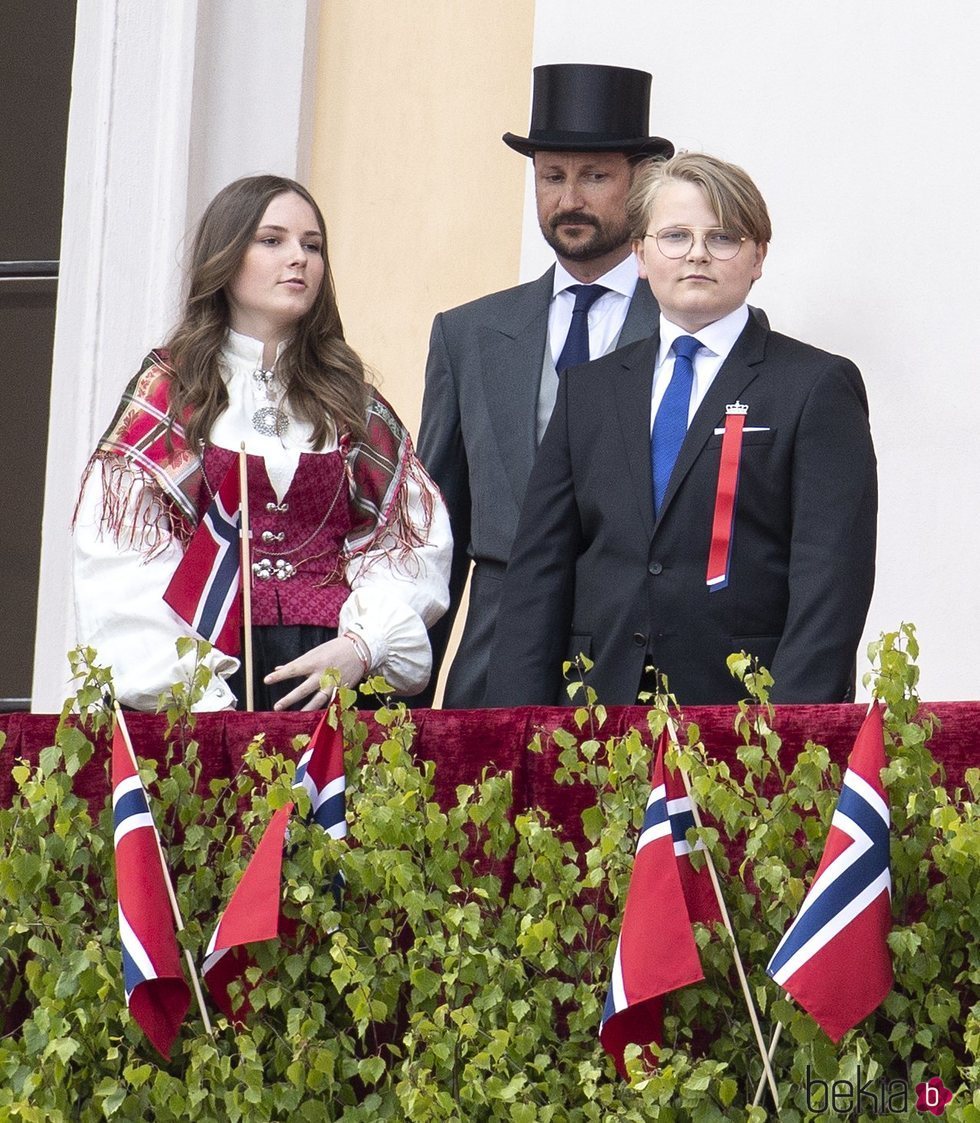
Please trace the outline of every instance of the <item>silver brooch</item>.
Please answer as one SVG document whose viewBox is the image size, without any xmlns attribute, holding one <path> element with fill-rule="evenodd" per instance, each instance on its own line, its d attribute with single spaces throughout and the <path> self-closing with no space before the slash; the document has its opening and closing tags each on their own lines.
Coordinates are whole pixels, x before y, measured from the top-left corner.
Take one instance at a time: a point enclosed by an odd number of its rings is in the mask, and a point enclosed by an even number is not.
<svg viewBox="0 0 980 1123">
<path fill-rule="evenodd" d="M 254 429 L 263 435 L 281 438 L 287 432 L 290 423 L 287 414 L 277 405 L 269 405 L 256 410 L 252 416 L 251 421 Z M 252 372 L 252 376 L 256 383 L 261 386 L 267 401 L 272 403 L 281 401 L 275 370 L 259 368 Z"/>
<path fill-rule="evenodd" d="M 251 420 L 254 429 L 260 434 L 275 437 L 283 437 L 288 430 L 290 422 L 288 417 L 282 409 L 274 406 L 264 406 L 253 413 Z"/>
</svg>

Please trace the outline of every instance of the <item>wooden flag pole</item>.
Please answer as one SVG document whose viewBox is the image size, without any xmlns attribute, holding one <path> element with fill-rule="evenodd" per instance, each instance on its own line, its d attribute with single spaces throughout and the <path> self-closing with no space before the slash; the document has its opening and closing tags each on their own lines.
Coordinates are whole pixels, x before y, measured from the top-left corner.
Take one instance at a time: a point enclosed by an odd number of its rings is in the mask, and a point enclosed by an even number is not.
<svg viewBox="0 0 980 1123">
<path fill-rule="evenodd" d="M 177 930 L 183 932 L 184 926 L 158 832 L 154 820 L 153 833 L 169 899 Z M 184 955 L 189 970 L 196 999 L 207 1033 L 213 1037 L 214 1031 L 204 1001 L 198 973 L 189 949 L 184 948 Z M 136 774 L 138 775 L 139 768 L 123 713 L 117 701 L 113 701 L 113 707 L 117 724 L 121 732 Z M 153 820 L 152 809 L 149 814 Z"/>
<path fill-rule="evenodd" d="M 770 1043 L 767 1054 L 771 1062 L 783 1028 L 783 1022 L 777 1021 Z M 759 1082 L 753 1102 L 752 1106 L 758 1106 L 761 1099 L 765 1076 L 764 1073 Z M 864 720 L 869 716 L 877 701 L 876 695 L 872 694 Z"/>
<path fill-rule="evenodd" d="M 771 1065 L 772 1059 L 782 1031 L 783 1023 L 778 1021 L 773 1032 L 768 1049 L 767 1054 Z M 766 1075 L 764 1071 L 760 1076 L 752 1106 L 758 1106 L 761 1100 L 766 1081 Z"/>
<path fill-rule="evenodd" d="M 763 1061 L 764 1076 L 769 1085 L 778 1116 L 780 1105 L 779 1096 L 755 1007 L 736 941 L 734 931 L 722 893 L 717 873 L 710 852 L 705 848 L 704 853 L 708 872 L 725 927 L 730 937 L 736 969 L 749 1014 L 760 1055 Z M 688 779 L 684 769 L 679 770 L 690 803 L 695 824 L 699 831 L 703 828 L 697 804 L 692 795 Z M 680 751 L 676 726 L 672 719 L 667 718 L 668 732 L 675 747 Z"/>
<path fill-rule="evenodd" d="M 251 582 L 250 537 L 247 472 L 247 461 L 244 441 L 241 442 L 239 454 L 240 506 L 241 522 L 241 574 L 243 626 L 244 638 L 243 649 L 246 692 L 246 711 L 254 712 L 253 659 L 251 619 Z"/>
</svg>

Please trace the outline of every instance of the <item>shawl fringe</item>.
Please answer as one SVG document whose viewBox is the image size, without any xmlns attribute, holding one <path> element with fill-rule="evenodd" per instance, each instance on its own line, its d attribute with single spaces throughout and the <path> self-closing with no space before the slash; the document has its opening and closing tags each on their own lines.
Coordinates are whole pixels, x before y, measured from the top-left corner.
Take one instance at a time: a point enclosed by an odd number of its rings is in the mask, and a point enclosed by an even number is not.
<svg viewBox="0 0 980 1123">
<path fill-rule="evenodd" d="M 101 472 L 103 500 L 98 527 L 100 536 L 110 537 L 120 549 L 134 549 L 148 561 L 162 553 L 176 540 L 185 548 L 194 532 L 181 511 L 173 504 L 154 478 L 121 455 L 97 450 L 90 459 L 83 473 L 79 496 L 72 519 L 73 530 L 77 520 L 79 503 L 89 476 L 98 468 Z"/>
<path fill-rule="evenodd" d="M 432 483 L 415 453 L 410 436 L 384 398 L 373 388 L 367 418 L 367 437 L 350 451 L 345 460 L 350 479 L 354 524 L 349 536 L 349 548 L 344 557 L 345 562 L 359 555 L 374 554 L 367 564 L 370 569 L 383 558 L 397 560 L 402 566 L 420 572 L 420 566 L 413 552 L 427 541 L 433 515 Z M 407 484 L 410 479 L 418 485 L 422 501 L 423 518 L 419 525 L 411 517 L 409 490 Z"/>
</svg>

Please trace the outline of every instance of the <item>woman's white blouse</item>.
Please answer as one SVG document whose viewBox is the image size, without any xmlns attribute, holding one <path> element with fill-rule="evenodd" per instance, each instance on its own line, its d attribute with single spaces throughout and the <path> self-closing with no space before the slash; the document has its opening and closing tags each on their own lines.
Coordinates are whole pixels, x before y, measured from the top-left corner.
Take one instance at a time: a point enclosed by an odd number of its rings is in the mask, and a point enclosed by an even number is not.
<svg viewBox="0 0 980 1123">
<path fill-rule="evenodd" d="M 164 513 L 153 493 L 145 488 L 141 505 L 133 504 L 118 537 L 100 530 L 104 498 L 102 472 L 89 472 L 79 503 L 74 535 L 74 586 L 78 641 L 96 649 L 100 664 L 111 665 L 118 701 L 140 710 L 154 710 L 159 694 L 193 674 L 193 658 L 178 659 L 175 640 L 190 633 L 187 626 L 161 597 L 183 553 L 177 541 L 149 560 L 130 544 L 132 527 L 144 525 L 146 514 L 163 521 Z M 417 526 L 424 524 L 422 486 L 429 492 L 433 512 L 426 540 L 404 561 L 384 542 L 349 561 L 345 575 L 352 592 L 340 611 L 339 632 L 356 631 L 371 652 L 371 673 L 382 675 L 397 692 L 411 694 L 424 688 L 432 668 L 427 628 L 447 610 L 452 539 L 447 511 L 435 485 L 407 478 L 410 516 Z M 267 474 L 280 502 L 288 489 L 303 452 L 336 450 L 335 438 L 319 450 L 310 449 L 311 425 L 292 414 L 286 402 L 277 403 L 290 421 L 281 437 L 258 433 L 250 420 L 257 410 L 270 405 L 263 384 L 252 375 L 261 367 L 262 343 L 231 331 L 223 355 L 223 376 L 229 392 L 229 405 L 212 428 L 211 443 L 237 451 L 243 441 L 247 452 L 264 457 Z M 214 649 L 207 660 L 214 677 L 197 710 L 217 710 L 233 706 L 236 700 L 224 679 L 238 667 L 238 661 Z M 133 487 L 142 486 L 134 474 Z"/>
</svg>

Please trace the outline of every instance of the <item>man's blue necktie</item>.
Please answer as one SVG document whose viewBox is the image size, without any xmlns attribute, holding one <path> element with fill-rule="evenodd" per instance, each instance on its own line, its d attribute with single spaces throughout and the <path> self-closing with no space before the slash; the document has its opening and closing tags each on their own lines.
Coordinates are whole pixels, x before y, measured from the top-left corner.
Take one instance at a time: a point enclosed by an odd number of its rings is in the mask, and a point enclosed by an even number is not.
<svg viewBox="0 0 980 1123">
<path fill-rule="evenodd" d="M 556 370 L 560 375 L 567 367 L 587 362 L 590 358 L 588 320 L 588 314 L 591 307 L 600 296 L 609 290 L 601 285 L 587 285 L 580 284 L 570 286 L 565 290 L 574 293 L 575 301 L 568 333 L 556 364 Z"/>
<path fill-rule="evenodd" d="M 672 377 L 660 404 L 653 426 L 651 449 L 655 514 L 659 514 L 675 462 L 687 431 L 690 400 L 694 377 L 693 358 L 701 345 L 695 337 L 679 336 L 672 345 L 675 355 Z"/>
</svg>

